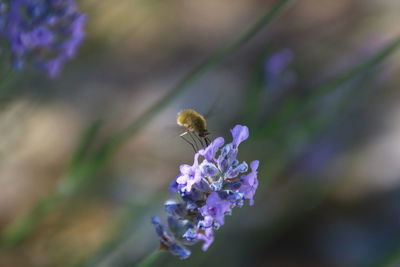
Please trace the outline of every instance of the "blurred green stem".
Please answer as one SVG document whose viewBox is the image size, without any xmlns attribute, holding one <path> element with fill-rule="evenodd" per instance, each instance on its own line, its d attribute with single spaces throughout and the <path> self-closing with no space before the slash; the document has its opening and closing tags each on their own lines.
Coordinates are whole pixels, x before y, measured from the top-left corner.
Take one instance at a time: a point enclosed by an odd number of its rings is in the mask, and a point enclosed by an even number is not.
<svg viewBox="0 0 400 267">
<path fill-rule="evenodd" d="M 154 251 L 141 261 L 138 263 L 137 263 L 135 267 L 147 267 L 152 266 L 152 265 L 160 256 L 165 251 L 159 250 L 155 250 L 157 251 Z"/>
<path fill-rule="evenodd" d="M 16 75 L 15 71 L 14 71 L 10 69 L 3 73 L 2 76 L 0 78 L 0 102 L 2 102 L 7 98 L 9 94 L 9 90 L 10 86 Z"/>
<path fill-rule="evenodd" d="M 2 232 L 2 237 L 1 248 L 7 248 L 11 247 L 15 245 L 24 237 L 31 232 L 39 219 L 45 214 L 59 203 L 61 199 L 58 194 L 52 194 L 43 199 L 38 203 L 36 205 L 31 212 L 19 218 Z"/>
<path fill-rule="evenodd" d="M 305 111 L 312 107 L 318 98 L 328 93 L 345 84 L 379 64 L 394 52 L 400 47 L 400 37 L 397 37 L 385 47 L 365 61 L 352 67 L 348 70 L 344 71 L 310 92 L 308 95 L 300 98 L 293 96 L 286 97 L 285 101 L 276 112 L 280 115 L 274 114 L 260 126 L 262 128 L 258 132 L 260 136 L 279 134 L 275 131 L 282 128 L 282 126 L 292 121 L 294 121 Z"/>
<path fill-rule="evenodd" d="M 65 197 L 75 192 L 89 181 L 100 168 L 104 166 L 107 162 L 127 140 L 133 136 L 156 115 L 181 94 L 203 75 L 215 67 L 249 41 L 259 32 L 275 18 L 280 14 L 283 9 L 289 5 L 294 0 L 279 0 L 272 8 L 268 8 L 264 14 L 245 32 L 236 39 L 229 43 L 218 51 L 212 56 L 196 67 L 190 72 L 170 91 L 162 98 L 145 111 L 143 114 L 125 128 L 115 134 L 109 141 L 102 145 L 96 153 L 91 157 L 77 160 L 73 158 L 69 167 L 60 183 L 59 190 L 54 195 L 56 200 L 54 204 L 48 203 L 48 198 L 38 203 L 29 214 L 21 218 L 7 227 L 6 234 L 1 240 L 2 244 L 7 246 L 14 245 L 23 240 L 23 238 L 31 232 L 45 214 L 53 209 L 59 201 L 60 196 Z M 85 151 L 78 150 L 76 155 L 86 155 Z M 97 132 L 97 126 L 93 126 L 92 131 Z M 46 203 L 45 209 L 39 208 L 43 205 L 42 202 Z M 84 140 L 82 146 L 89 146 Z M 40 213 L 35 211 L 40 209 Z"/>
<path fill-rule="evenodd" d="M 16 75 L 16 74 L 15 70 L 10 66 L 12 66 L 12 62 L 11 53 L 9 45 L 6 41 L 1 39 L 0 42 L 0 46 L 2 50 L 0 54 L 1 56 L 0 60 L 1 64 L 0 69 L 1 67 L 0 78 L 0 103 L 3 103 L 9 97 L 10 93 L 10 86 Z"/>
<path fill-rule="evenodd" d="M 5 72 L 0 79 L 0 88 L 2 89 L 6 87 L 11 81 L 13 77 L 13 74 L 14 72 L 10 70 L 9 70 Z"/>
<path fill-rule="evenodd" d="M 400 262 L 400 247 L 395 247 L 394 249 L 385 254 L 382 258 L 377 261 L 370 264 L 366 264 L 365 266 L 378 267 L 394 267 L 399 266 Z"/>
</svg>

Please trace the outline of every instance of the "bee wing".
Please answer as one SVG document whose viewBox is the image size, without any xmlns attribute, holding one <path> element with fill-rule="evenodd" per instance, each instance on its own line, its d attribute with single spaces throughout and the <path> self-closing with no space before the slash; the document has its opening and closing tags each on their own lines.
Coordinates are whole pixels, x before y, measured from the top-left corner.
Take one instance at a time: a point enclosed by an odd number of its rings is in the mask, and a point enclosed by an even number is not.
<svg viewBox="0 0 400 267">
<path fill-rule="evenodd" d="M 222 95 L 221 91 L 211 105 L 204 114 L 204 118 L 208 119 L 212 117 L 217 113 L 220 108 L 218 108 L 218 103 L 219 103 L 222 96 Z"/>
<path fill-rule="evenodd" d="M 185 132 L 186 132 L 185 128 L 181 127 L 177 125 L 174 125 L 170 124 L 172 125 L 167 125 L 165 128 L 165 134 L 169 137 L 175 137 L 180 135 Z"/>
</svg>

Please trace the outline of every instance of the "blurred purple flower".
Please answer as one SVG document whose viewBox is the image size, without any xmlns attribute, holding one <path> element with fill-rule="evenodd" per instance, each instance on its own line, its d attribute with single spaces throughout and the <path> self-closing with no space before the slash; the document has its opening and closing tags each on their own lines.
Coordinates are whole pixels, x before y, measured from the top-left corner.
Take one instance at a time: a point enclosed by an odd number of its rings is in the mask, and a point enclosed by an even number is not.
<svg viewBox="0 0 400 267">
<path fill-rule="evenodd" d="M 14 69 L 19 70 L 29 64 L 40 70 L 47 72 L 49 76 L 53 78 L 57 76 L 65 62 L 74 56 L 78 47 L 84 38 L 84 32 L 83 28 L 86 22 L 86 15 L 77 11 L 75 0 L 0 0 L 0 36 L 8 41 L 9 46 L 12 56 L 12 65 Z"/>
<path fill-rule="evenodd" d="M 322 170 L 329 162 L 334 156 L 338 154 L 341 148 L 341 144 L 332 140 L 328 139 L 324 139 L 317 142 L 312 145 L 306 152 L 301 161 L 302 169 L 308 173 L 316 173 Z"/>
<path fill-rule="evenodd" d="M 271 90 L 282 89 L 286 89 L 291 86 L 296 82 L 296 74 L 290 67 L 290 65 L 293 61 L 294 56 L 292 50 L 288 49 L 283 49 L 271 55 L 265 60 L 264 65 L 264 72 L 265 86 Z"/>
<path fill-rule="evenodd" d="M 170 186 L 171 192 L 177 192 L 180 197 L 179 201 L 171 200 L 167 201 L 164 206 L 167 213 L 170 232 L 158 221 L 154 224 L 163 244 L 174 254 L 182 258 L 181 252 L 186 256 L 181 247 L 203 241 L 202 250 L 207 250 L 214 240 L 214 231 L 224 224 L 224 217 L 231 214 L 234 207 L 242 207 L 245 199 L 249 199 L 250 205 L 254 204 L 253 198 L 258 185 L 257 175 L 258 161 L 252 161 L 251 166 L 251 172 L 245 175 L 239 176 L 249 170 L 246 162 L 241 163 L 237 160 L 238 146 L 249 137 L 249 131 L 246 126 L 236 125 L 231 131 L 233 138 L 232 142 L 223 146 L 225 140 L 221 137 L 217 138 L 207 147 L 195 154 L 193 165 L 180 165 L 180 173 Z M 175 244 L 180 248 L 178 252 L 172 250 L 170 243 Z M 204 159 L 199 163 L 200 155 Z M 173 240 L 168 242 L 164 239 Z"/>
<path fill-rule="evenodd" d="M 266 62 L 266 66 L 265 66 L 267 71 L 272 74 L 277 75 L 283 72 L 286 67 L 292 62 L 293 58 L 293 54 L 291 50 L 287 49 L 283 49 L 271 55 L 267 61 Z"/>
</svg>

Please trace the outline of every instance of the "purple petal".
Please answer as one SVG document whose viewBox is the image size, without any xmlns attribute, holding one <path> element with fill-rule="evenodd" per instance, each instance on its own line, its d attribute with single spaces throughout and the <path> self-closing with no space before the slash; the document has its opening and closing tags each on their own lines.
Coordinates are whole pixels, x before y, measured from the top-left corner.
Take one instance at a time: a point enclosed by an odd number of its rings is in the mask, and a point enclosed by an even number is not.
<svg viewBox="0 0 400 267">
<path fill-rule="evenodd" d="M 247 139 L 249 136 L 249 130 L 247 126 L 237 125 L 231 130 L 231 132 L 233 137 L 233 141 L 232 144 L 236 147 L 238 147 L 240 143 Z"/>
<path fill-rule="evenodd" d="M 169 200 L 165 202 L 164 207 L 165 211 L 169 214 L 173 216 L 184 216 L 186 213 L 184 205 L 180 203 L 178 203 L 174 200 Z"/>
<path fill-rule="evenodd" d="M 178 243 L 173 243 L 169 248 L 171 253 L 177 256 L 181 259 L 187 259 L 191 254 L 190 250 L 187 249 L 183 246 Z"/>
<path fill-rule="evenodd" d="M 258 186 L 257 173 L 257 169 L 259 164 L 259 160 L 255 160 L 250 163 L 251 172 L 245 175 L 242 175 L 242 180 L 243 182 L 240 188 L 239 187 L 239 192 L 243 193 L 244 197 L 245 198 L 249 200 L 250 207 L 251 206 L 253 206 L 254 202 L 253 198 Z"/>
<path fill-rule="evenodd" d="M 189 179 L 186 184 L 187 185 L 183 188 L 186 192 L 190 192 L 192 190 L 192 186 L 197 182 L 193 179 Z"/>
<path fill-rule="evenodd" d="M 209 177 L 213 177 L 219 174 L 219 172 L 217 168 L 213 163 L 209 162 L 206 160 L 204 160 L 200 165 L 199 167 L 203 176 Z"/>
<path fill-rule="evenodd" d="M 182 184 L 183 185 L 187 183 L 189 179 L 190 178 L 186 175 L 182 175 L 178 177 L 177 177 L 176 181 L 178 184 Z"/>
<path fill-rule="evenodd" d="M 183 234 L 182 238 L 183 237 L 187 241 L 192 242 L 196 240 L 198 235 L 196 231 L 194 229 L 190 228 Z"/>
<path fill-rule="evenodd" d="M 257 170 L 259 166 L 259 161 L 257 160 L 255 160 L 250 163 L 250 167 L 252 170 L 253 171 L 257 171 Z"/>
<path fill-rule="evenodd" d="M 281 73 L 293 60 L 293 52 L 289 49 L 283 49 L 272 55 L 266 62 L 266 70 L 272 75 L 277 75 Z"/>
<path fill-rule="evenodd" d="M 219 205 L 219 203 L 221 200 L 221 199 L 218 195 L 218 194 L 214 192 L 212 193 L 208 196 L 208 197 L 206 201 L 207 205 L 211 207 Z"/>
<path fill-rule="evenodd" d="M 199 154 L 203 156 L 206 160 L 210 162 L 215 160 L 215 155 L 216 153 L 224 143 L 224 139 L 222 137 L 218 137 L 207 147 L 206 148 L 199 151 Z"/>
<path fill-rule="evenodd" d="M 200 233 L 197 235 L 197 239 L 204 241 L 202 248 L 203 251 L 206 251 L 213 242 L 214 241 L 214 237 L 212 228 L 208 228 L 204 230 L 204 233 Z"/>
<path fill-rule="evenodd" d="M 50 78 L 54 78 L 60 73 L 63 63 L 64 65 L 65 58 L 61 57 L 57 57 L 59 58 L 56 58 L 49 60 L 43 64 L 43 68 L 47 71 Z"/>
<path fill-rule="evenodd" d="M 229 168 L 229 169 L 226 173 L 224 177 L 227 178 L 233 178 L 237 177 L 240 173 L 244 173 L 247 172 L 248 168 L 248 166 L 246 162 L 242 162 L 242 163 L 234 167 Z"/>
<path fill-rule="evenodd" d="M 232 167 L 237 161 L 236 157 L 238 152 L 238 149 L 234 148 L 234 145 L 232 144 L 226 144 L 222 149 L 217 161 L 218 167 L 221 171 L 223 173 L 224 173 Z"/>
<path fill-rule="evenodd" d="M 204 216 L 204 219 L 200 221 L 199 220 L 198 226 L 200 229 L 204 229 L 212 227 L 213 222 L 213 218 L 210 216 Z"/>
<path fill-rule="evenodd" d="M 169 189 L 171 193 L 174 193 L 178 191 L 178 182 L 177 184 L 176 180 L 172 180 L 169 186 Z"/>
<path fill-rule="evenodd" d="M 199 164 L 198 161 L 199 153 L 196 153 L 194 156 L 194 162 L 192 167 L 195 168 L 197 168 Z"/>
<path fill-rule="evenodd" d="M 165 226 L 161 223 L 160 219 L 156 216 L 153 216 L 151 220 L 152 224 L 153 224 L 157 234 L 160 238 L 161 243 L 162 243 L 168 248 L 170 252 L 178 256 L 182 259 L 188 258 L 190 256 L 191 252 L 183 246 L 177 242 L 172 234 L 169 230 L 167 230 Z"/>
<path fill-rule="evenodd" d="M 252 171 L 246 175 L 243 175 L 242 178 L 243 183 L 241 187 L 239 188 L 239 192 L 243 193 L 244 197 L 244 198 L 249 199 L 249 203 L 251 207 L 254 203 L 254 199 L 253 198 L 255 193 L 258 186 L 257 173 L 257 169 L 259 165 L 259 161 L 256 160 L 252 162 L 251 161 L 250 166 Z"/>
<path fill-rule="evenodd" d="M 224 200 L 220 198 L 217 192 L 212 192 L 208 197 L 206 201 L 206 205 L 202 207 L 202 211 L 203 215 L 207 216 L 208 215 L 213 217 L 215 222 L 219 224 L 219 225 L 223 225 L 224 223 L 224 217 L 226 212 L 230 210 L 231 203 L 228 201 Z"/>
<path fill-rule="evenodd" d="M 186 164 L 182 164 L 181 166 L 180 164 L 180 172 L 185 175 L 189 175 L 189 174 L 191 170 L 192 166 Z"/>
</svg>

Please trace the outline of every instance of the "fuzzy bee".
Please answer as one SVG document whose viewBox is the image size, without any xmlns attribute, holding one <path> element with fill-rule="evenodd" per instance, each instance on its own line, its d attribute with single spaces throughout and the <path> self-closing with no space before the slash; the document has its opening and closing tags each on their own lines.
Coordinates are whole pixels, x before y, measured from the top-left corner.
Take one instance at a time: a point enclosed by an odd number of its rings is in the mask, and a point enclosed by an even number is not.
<svg viewBox="0 0 400 267">
<path fill-rule="evenodd" d="M 196 153 L 197 149 L 197 144 L 196 139 L 203 147 L 210 145 L 210 140 L 208 137 L 209 133 L 207 129 L 206 120 L 203 115 L 192 109 L 187 109 L 180 111 L 177 115 L 177 125 L 184 127 L 186 131 L 180 135 L 185 141 L 191 145 Z M 193 143 L 184 137 L 187 133 L 193 141 Z M 203 143 L 204 140 L 204 145 Z"/>
</svg>

